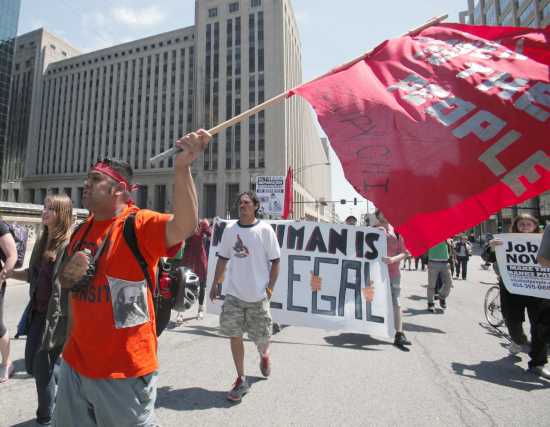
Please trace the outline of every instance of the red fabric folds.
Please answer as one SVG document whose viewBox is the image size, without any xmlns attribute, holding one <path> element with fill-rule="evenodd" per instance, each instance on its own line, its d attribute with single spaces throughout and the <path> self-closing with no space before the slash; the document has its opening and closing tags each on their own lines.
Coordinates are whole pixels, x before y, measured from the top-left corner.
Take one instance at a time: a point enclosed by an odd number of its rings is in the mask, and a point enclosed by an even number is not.
<svg viewBox="0 0 550 427">
<path fill-rule="evenodd" d="M 285 180 L 285 185 L 284 202 L 282 216 L 283 219 L 288 219 L 292 215 L 293 211 L 293 172 L 292 167 L 289 167 L 287 173 Z"/>
<path fill-rule="evenodd" d="M 403 236 L 410 251 L 416 256 L 450 236 L 476 225 L 503 207 L 519 203 L 550 189 L 550 161 L 548 136 L 550 119 L 550 27 L 543 29 L 440 24 L 423 30 L 416 34 L 384 42 L 363 60 L 295 89 L 293 93 L 303 96 L 314 108 L 321 124 L 342 164 L 347 179 L 359 193 L 375 203 Z"/>
</svg>

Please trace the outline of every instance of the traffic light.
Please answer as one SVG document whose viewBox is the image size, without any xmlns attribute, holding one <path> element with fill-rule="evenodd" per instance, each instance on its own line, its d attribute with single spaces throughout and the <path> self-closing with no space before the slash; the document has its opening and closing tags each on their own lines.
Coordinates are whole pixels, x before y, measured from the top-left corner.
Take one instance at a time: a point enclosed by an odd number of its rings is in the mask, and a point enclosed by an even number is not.
<svg viewBox="0 0 550 427">
<path fill-rule="evenodd" d="M 354 200 L 354 205 L 357 206 L 357 198 L 354 198 L 353 202 Z"/>
</svg>

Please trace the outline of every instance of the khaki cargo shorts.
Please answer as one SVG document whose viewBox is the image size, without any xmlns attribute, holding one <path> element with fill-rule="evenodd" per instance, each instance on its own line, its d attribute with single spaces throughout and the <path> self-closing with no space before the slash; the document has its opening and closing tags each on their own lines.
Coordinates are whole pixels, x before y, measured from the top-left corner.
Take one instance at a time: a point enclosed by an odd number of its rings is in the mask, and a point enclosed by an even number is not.
<svg viewBox="0 0 550 427">
<path fill-rule="evenodd" d="M 226 295 L 222 310 L 220 317 L 220 334 L 229 337 L 242 337 L 246 331 L 248 334 L 249 338 L 258 345 L 266 343 L 272 335 L 272 321 L 269 302 L 267 298 L 257 302 L 246 302 L 231 295 Z"/>
</svg>

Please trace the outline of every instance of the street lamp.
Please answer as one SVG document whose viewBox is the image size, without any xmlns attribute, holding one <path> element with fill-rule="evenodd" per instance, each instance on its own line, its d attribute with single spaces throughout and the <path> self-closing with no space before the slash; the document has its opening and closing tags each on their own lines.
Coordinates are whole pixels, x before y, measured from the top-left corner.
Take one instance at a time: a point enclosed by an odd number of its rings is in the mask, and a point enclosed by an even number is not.
<svg viewBox="0 0 550 427">
<path fill-rule="evenodd" d="M 293 171 L 293 181 L 297 176 L 298 174 L 310 168 L 317 166 L 330 166 L 331 162 L 316 162 L 318 163 L 314 163 L 302 166 L 298 168 Z M 319 201 L 316 200 L 315 203 L 316 218 L 318 222 L 320 221 L 319 206 Z M 292 202 L 295 203 L 297 202 Z"/>
<path fill-rule="evenodd" d="M 306 165 L 296 169 L 294 171 L 295 174 L 299 173 L 305 170 L 315 166 L 330 166 L 330 162 L 318 162 L 320 163 L 315 163 Z"/>
</svg>

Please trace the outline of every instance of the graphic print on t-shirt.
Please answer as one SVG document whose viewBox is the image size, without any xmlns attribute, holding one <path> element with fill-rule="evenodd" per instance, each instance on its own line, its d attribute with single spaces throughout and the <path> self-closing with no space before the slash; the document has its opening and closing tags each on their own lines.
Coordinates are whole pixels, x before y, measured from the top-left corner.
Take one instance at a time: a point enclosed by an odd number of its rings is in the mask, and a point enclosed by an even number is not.
<svg viewBox="0 0 550 427">
<path fill-rule="evenodd" d="M 233 245 L 234 255 L 239 258 L 244 258 L 249 256 L 249 250 L 244 244 L 239 234 L 237 234 L 237 240 L 234 246 Z"/>
<path fill-rule="evenodd" d="M 113 310 L 113 316 L 116 329 L 126 328 L 138 325 L 143 324 L 149 321 L 149 313 L 147 305 L 147 286 L 145 280 L 136 282 L 116 278 L 107 276 L 112 297 L 111 299 Z"/>
</svg>

